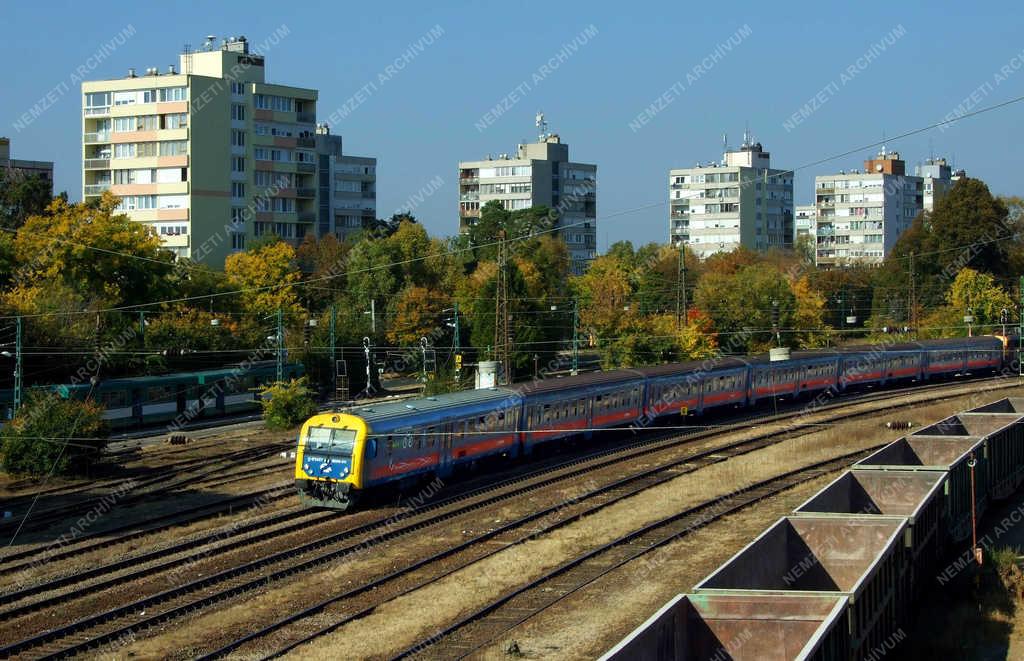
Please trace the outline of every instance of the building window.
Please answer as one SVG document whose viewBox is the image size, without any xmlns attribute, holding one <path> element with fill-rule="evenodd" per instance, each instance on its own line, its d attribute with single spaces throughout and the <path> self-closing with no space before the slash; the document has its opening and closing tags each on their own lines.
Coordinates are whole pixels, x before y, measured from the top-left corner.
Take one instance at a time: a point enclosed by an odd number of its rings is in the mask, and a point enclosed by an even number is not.
<svg viewBox="0 0 1024 661">
<path fill-rule="evenodd" d="M 232 163 L 232 172 L 236 172 L 240 173 L 245 171 L 245 157 L 232 157 L 231 161 Z"/>
<path fill-rule="evenodd" d="M 254 104 L 256 108 L 263 109 L 286 112 L 290 112 L 294 110 L 293 98 L 275 95 L 257 94 L 254 97 Z"/>
<path fill-rule="evenodd" d="M 231 109 L 231 120 L 245 121 L 245 106 L 241 104 L 232 104 Z"/>
<path fill-rule="evenodd" d="M 187 127 L 187 113 L 174 113 L 161 116 L 163 129 L 178 129 Z"/>
<path fill-rule="evenodd" d="M 232 243 L 232 250 L 245 250 L 245 235 L 241 233 L 235 233 L 231 233 Z"/>
<path fill-rule="evenodd" d="M 239 96 L 244 96 L 245 90 L 244 83 L 238 82 L 231 82 L 231 91 L 232 95 Z"/>
<path fill-rule="evenodd" d="M 141 195 L 137 196 L 123 196 L 120 207 L 127 210 L 140 210 L 153 209 L 157 208 L 157 204 L 156 195 Z"/>
<path fill-rule="evenodd" d="M 232 182 L 231 187 L 231 194 L 233 198 L 245 198 L 245 187 L 244 183 L 240 182 Z"/>
<path fill-rule="evenodd" d="M 187 141 L 181 140 L 183 141 L 163 141 L 159 143 L 159 156 L 174 156 L 185 155 L 187 152 Z"/>
<path fill-rule="evenodd" d="M 163 102 L 180 101 L 186 101 L 187 92 L 186 87 L 173 87 L 171 88 L 163 88 L 159 90 L 159 101 Z"/>
<path fill-rule="evenodd" d="M 231 145 L 238 147 L 245 147 L 245 132 L 241 130 L 233 129 L 231 132 Z"/>
</svg>

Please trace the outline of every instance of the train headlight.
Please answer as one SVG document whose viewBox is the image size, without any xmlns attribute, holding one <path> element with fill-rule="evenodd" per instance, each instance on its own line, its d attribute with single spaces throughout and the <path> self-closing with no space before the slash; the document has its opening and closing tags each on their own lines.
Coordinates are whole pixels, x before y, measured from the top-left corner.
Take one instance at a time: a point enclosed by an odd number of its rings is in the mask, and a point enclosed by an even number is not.
<svg viewBox="0 0 1024 661">
<path fill-rule="evenodd" d="M 303 470 L 308 473 L 310 471 L 310 467 L 308 463 L 303 465 Z"/>
</svg>

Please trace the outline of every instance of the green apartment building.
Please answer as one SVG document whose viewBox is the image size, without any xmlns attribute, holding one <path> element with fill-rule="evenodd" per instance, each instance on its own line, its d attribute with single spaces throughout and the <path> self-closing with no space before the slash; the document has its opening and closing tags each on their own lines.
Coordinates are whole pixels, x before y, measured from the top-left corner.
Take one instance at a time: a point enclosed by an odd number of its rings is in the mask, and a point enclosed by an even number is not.
<svg viewBox="0 0 1024 661">
<path fill-rule="evenodd" d="M 242 250 L 253 238 L 272 233 L 296 245 L 324 225 L 318 221 L 320 191 L 333 196 L 332 186 L 319 187 L 316 126 L 317 90 L 266 83 L 263 55 L 251 53 L 245 37 L 225 39 L 218 48 L 211 36 L 202 50 L 180 54 L 179 65 L 162 72 L 152 67 L 139 74 L 133 69 L 123 79 L 83 82 L 83 200 L 89 200 L 108 190 L 122 198 L 122 209 L 135 221 L 147 223 L 173 253 L 221 268 L 229 253 Z"/>
</svg>

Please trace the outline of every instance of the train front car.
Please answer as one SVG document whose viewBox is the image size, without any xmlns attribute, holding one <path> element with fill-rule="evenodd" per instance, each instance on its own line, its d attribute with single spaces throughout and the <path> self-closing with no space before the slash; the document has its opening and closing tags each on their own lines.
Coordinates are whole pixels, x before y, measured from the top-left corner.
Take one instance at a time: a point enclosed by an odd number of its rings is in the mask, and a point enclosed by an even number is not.
<svg viewBox="0 0 1024 661">
<path fill-rule="evenodd" d="M 346 510 L 354 506 L 357 495 L 363 486 L 361 476 L 363 455 L 368 427 L 366 421 L 355 415 L 340 413 L 326 413 L 313 416 L 304 424 L 300 432 L 296 455 L 295 478 L 300 500 L 306 506 Z"/>
</svg>

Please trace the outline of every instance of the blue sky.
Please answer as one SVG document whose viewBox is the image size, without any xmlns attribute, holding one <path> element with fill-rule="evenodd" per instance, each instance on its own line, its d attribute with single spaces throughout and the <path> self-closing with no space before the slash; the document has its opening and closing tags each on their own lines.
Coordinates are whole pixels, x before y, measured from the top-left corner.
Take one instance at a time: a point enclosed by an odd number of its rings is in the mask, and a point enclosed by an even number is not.
<svg viewBox="0 0 1024 661">
<path fill-rule="evenodd" d="M 254 0 L 246 3 L 187 2 L 153 3 L 7 2 L 4 8 L 9 64 L 1 75 L 0 134 L 11 137 L 14 157 L 56 161 L 56 188 L 80 197 L 80 95 L 70 81 L 77 67 L 88 62 L 90 79 L 122 77 L 128 69 L 176 64 L 184 43 L 201 46 L 205 34 L 245 35 L 256 44 L 284 26 L 287 35 L 266 52 L 268 81 L 319 89 L 321 118 L 342 106 L 372 80 L 376 87 L 331 128 L 344 136 L 348 153 L 378 157 L 378 215 L 386 216 L 410 198 L 423 198 L 414 211 L 432 234 L 447 235 L 457 231 L 457 162 L 514 150 L 517 142 L 535 137 L 534 114 L 542 109 L 577 161 L 598 163 L 599 249 L 619 239 L 665 242 L 667 233 L 667 169 L 720 158 L 723 132 L 737 145 L 746 124 L 771 153 L 774 167 L 793 168 L 937 121 L 956 111 L 980 108 L 1024 94 L 1024 15 L 1018 2 L 955 3 L 948 6 L 920 2 L 790 3 L 740 2 L 694 6 L 677 2 L 619 3 L 481 2 L 283 3 Z M 1020 163 L 1022 103 L 903 140 L 888 141 L 912 166 L 935 152 L 986 181 L 995 193 L 1024 194 Z M 796 203 L 811 201 L 814 175 L 859 167 L 872 150 L 861 152 L 796 173 Z M 129 26 L 135 34 L 99 62 L 87 59 Z M 56 91 L 44 111 L 20 129 L 14 124 L 47 93 Z M 401 68 L 387 68 L 417 41 L 423 48 Z M 499 104 L 510 107 L 492 122 L 485 114 Z M 430 44 L 420 40 L 437 25 L 444 32 Z"/>
</svg>

